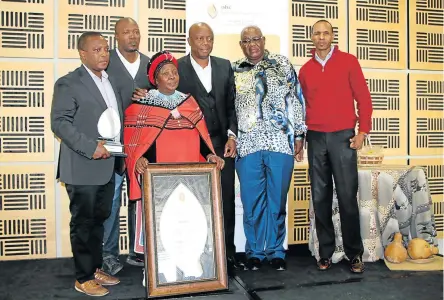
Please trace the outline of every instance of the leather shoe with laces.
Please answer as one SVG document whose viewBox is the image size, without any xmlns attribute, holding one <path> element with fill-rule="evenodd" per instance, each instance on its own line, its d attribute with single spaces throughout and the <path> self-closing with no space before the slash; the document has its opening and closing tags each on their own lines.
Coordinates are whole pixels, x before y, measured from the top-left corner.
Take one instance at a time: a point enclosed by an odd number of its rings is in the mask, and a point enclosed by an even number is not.
<svg viewBox="0 0 444 300">
<path fill-rule="evenodd" d="M 282 258 L 273 258 L 270 263 L 271 267 L 274 269 L 278 271 L 282 271 L 286 270 L 286 263 L 284 259 Z"/>
<path fill-rule="evenodd" d="M 359 256 L 355 256 L 350 262 L 350 271 L 353 273 L 363 273 L 365 269 L 364 264 L 362 261 L 362 258 Z"/>
<path fill-rule="evenodd" d="M 93 279 L 80 284 L 77 280 L 75 283 L 75 290 L 76 290 L 89 296 L 94 296 L 98 297 L 107 295 L 109 292 L 108 290 L 98 283 L 97 284 L 96 280 Z"/>
<path fill-rule="evenodd" d="M 250 257 L 245 265 L 244 270 L 251 270 L 255 271 L 260 269 L 262 265 L 261 260 L 258 258 L 254 257 Z"/>
<path fill-rule="evenodd" d="M 117 285 L 120 281 L 119 279 L 104 272 L 103 270 L 97 269 L 94 275 L 96 282 L 102 285 L 107 286 Z"/>
<path fill-rule="evenodd" d="M 321 271 L 325 271 L 327 270 L 331 267 L 332 263 L 331 259 L 327 258 L 322 258 L 317 262 L 318 270 Z"/>
</svg>

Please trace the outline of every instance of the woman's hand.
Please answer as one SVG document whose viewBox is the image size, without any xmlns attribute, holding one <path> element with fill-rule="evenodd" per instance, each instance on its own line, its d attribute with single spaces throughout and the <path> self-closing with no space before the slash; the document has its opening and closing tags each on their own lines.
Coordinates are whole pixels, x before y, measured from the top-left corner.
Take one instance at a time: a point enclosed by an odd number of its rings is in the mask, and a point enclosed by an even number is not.
<svg viewBox="0 0 444 300">
<path fill-rule="evenodd" d="M 137 173 L 140 174 L 144 173 L 146 170 L 148 166 L 148 161 L 145 157 L 141 157 L 137 160 L 135 168 Z"/>
<path fill-rule="evenodd" d="M 221 170 L 224 168 L 225 162 L 223 159 L 218 156 L 214 154 L 209 154 L 207 157 L 208 162 L 215 163 L 216 163 L 218 169 Z"/>
</svg>

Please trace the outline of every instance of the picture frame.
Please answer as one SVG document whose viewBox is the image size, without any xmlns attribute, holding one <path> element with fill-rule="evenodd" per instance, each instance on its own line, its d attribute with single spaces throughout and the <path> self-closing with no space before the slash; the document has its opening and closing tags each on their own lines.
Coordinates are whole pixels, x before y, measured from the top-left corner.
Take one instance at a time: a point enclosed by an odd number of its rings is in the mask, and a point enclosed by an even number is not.
<svg viewBox="0 0 444 300">
<path fill-rule="evenodd" d="M 228 282 L 224 235 L 220 172 L 213 163 L 191 163 L 169 164 L 150 164 L 143 175 L 143 196 L 145 256 L 145 277 L 147 297 L 151 298 L 200 293 L 228 290 Z"/>
</svg>

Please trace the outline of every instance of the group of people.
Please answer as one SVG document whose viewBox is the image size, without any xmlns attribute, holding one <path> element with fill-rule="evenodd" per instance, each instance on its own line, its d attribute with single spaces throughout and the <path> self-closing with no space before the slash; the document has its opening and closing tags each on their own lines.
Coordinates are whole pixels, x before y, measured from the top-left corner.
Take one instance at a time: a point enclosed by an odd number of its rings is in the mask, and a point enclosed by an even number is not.
<svg viewBox="0 0 444 300">
<path fill-rule="evenodd" d="M 265 50 L 266 39 L 258 26 L 248 26 L 242 30 L 239 44 L 245 56 L 234 63 L 211 55 L 215 38 L 211 27 L 204 23 L 193 24 L 189 30 L 188 40 L 191 50 L 189 54 L 177 60 L 170 52 L 162 51 L 149 58 L 139 52 L 140 34 L 137 23 L 132 18 L 122 18 L 115 25 L 115 35 L 118 47 L 111 51 L 105 38 L 98 32 L 84 32 L 78 40 L 78 52 L 83 65 L 55 82 L 51 114 L 51 129 L 61 141 L 57 179 L 65 183 L 70 202 L 70 236 L 76 275 L 75 290 L 93 296 L 103 296 L 109 293 L 105 286 L 118 284 L 120 280 L 114 276 L 124 267 L 119 260 L 119 216 L 123 177 L 127 179 L 129 200 L 128 206 L 129 248 L 127 263 L 138 266 L 144 266 L 144 250 L 140 177 L 151 162 L 213 162 L 221 172 L 221 181 L 226 254 L 229 275 L 238 269 L 258 270 L 266 260 L 274 270 L 286 270 L 284 243 L 287 194 L 289 189 L 295 159 L 302 162 L 306 143 L 317 232 L 321 258 L 317 263 L 319 271 L 330 268 L 335 245 L 332 215 L 333 179 L 336 187 L 340 208 L 344 247 L 353 273 L 364 272 L 357 197 L 358 181 L 356 156 L 371 128 L 372 102 L 358 59 L 332 45 L 334 37 L 333 26 L 326 20 L 317 21 L 312 28 L 313 56 L 301 69 L 298 77 L 288 58 Z M 124 144 L 126 159 L 111 155 L 99 137 L 97 122 L 106 109 L 117 112 L 122 130 L 114 139 Z M 234 239 L 235 217 L 235 171 L 239 178 L 244 215 L 243 225 L 246 238 L 246 262 L 236 260 Z M 358 116 L 354 113 L 356 101 Z M 354 132 L 358 120 L 359 130 Z"/>
</svg>

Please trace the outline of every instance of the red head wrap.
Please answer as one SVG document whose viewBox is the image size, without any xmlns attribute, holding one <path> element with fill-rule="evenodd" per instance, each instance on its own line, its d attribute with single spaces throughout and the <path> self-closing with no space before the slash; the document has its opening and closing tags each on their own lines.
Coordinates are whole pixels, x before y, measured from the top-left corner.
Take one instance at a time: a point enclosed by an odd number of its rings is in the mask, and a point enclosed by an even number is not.
<svg viewBox="0 0 444 300">
<path fill-rule="evenodd" d="M 156 86 L 156 83 L 155 78 L 157 74 L 158 71 L 167 63 L 173 63 L 176 67 L 177 69 L 178 65 L 176 58 L 169 52 L 167 51 L 163 51 L 155 54 L 151 59 L 149 64 L 148 65 L 148 78 L 150 82 L 153 86 Z"/>
</svg>

